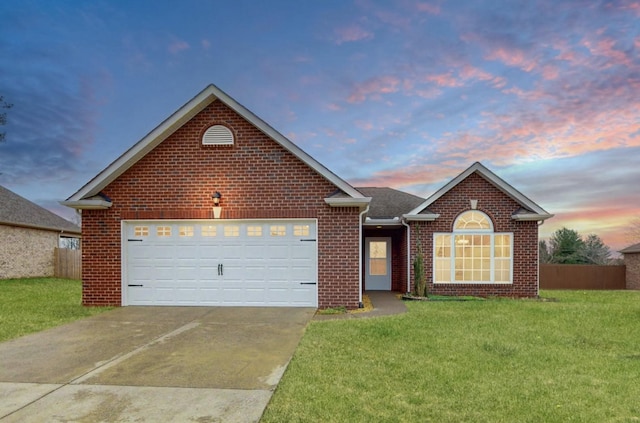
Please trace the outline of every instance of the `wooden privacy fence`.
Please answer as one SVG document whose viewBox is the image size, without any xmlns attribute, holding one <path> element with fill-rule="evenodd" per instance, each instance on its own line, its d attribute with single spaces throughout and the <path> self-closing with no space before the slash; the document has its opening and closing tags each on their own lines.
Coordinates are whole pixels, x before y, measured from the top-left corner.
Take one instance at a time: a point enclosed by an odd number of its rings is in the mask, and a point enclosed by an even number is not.
<svg viewBox="0 0 640 423">
<path fill-rule="evenodd" d="M 622 290 L 626 288 L 625 273 L 625 265 L 607 266 L 593 265 L 541 264 L 539 273 L 540 289 L 565 289 L 588 290 Z"/>
<path fill-rule="evenodd" d="M 55 277 L 71 279 L 82 279 L 82 269 L 81 264 L 82 252 L 78 249 L 73 249 L 55 248 L 54 259 L 54 275 Z"/>
</svg>

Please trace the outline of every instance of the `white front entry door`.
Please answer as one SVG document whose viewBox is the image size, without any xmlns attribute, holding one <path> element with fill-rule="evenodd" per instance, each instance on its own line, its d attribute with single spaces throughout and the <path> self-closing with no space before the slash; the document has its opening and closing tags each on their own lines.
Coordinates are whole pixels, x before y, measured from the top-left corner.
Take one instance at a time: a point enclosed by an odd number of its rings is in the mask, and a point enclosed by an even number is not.
<svg viewBox="0 0 640 423">
<path fill-rule="evenodd" d="M 317 307 L 317 248 L 315 220 L 250 220 L 170 221 L 156 220 L 152 221 L 127 221 L 123 225 L 123 305 L 214 306 L 266 306 Z"/>
<path fill-rule="evenodd" d="M 369 237 L 365 239 L 365 252 L 366 256 L 365 271 L 365 290 L 391 290 L 391 238 L 387 237 Z"/>
</svg>

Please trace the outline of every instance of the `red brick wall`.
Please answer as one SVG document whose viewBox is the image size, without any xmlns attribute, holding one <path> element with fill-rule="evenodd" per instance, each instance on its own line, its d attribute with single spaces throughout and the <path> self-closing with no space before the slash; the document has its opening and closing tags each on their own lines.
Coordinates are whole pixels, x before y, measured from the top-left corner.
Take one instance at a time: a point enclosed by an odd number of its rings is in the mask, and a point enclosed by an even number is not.
<svg viewBox="0 0 640 423">
<path fill-rule="evenodd" d="M 102 191 L 111 198 L 113 205 L 109 210 L 84 210 L 82 222 L 83 230 L 83 303 L 87 305 L 121 305 L 121 219 L 154 219 L 211 218 L 213 202 L 210 195 L 217 190 L 221 193 L 222 218 L 318 218 L 318 272 L 319 308 L 342 305 L 352 308 L 358 307 L 358 222 L 359 210 L 355 208 L 331 208 L 323 201 L 336 187 L 222 103 L 216 100 L 160 144 Z M 202 146 L 201 141 L 202 133 L 213 124 L 226 124 L 235 134 L 234 146 Z"/>
<path fill-rule="evenodd" d="M 626 267 L 626 289 L 633 290 L 640 290 L 640 253 L 627 253 L 623 255 L 624 259 L 624 263 Z"/>
<path fill-rule="evenodd" d="M 429 207 L 430 212 L 441 214 L 439 218 L 432 222 L 411 222 L 412 252 L 412 262 L 415 255 L 415 244 L 418 233 L 423 248 L 425 271 L 430 293 L 441 295 L 465 295 L 482 296 L 533 297 L 538 296 L 538 229 L 537 222 L 518 222 L 510 218 L 512 214 L 520 208 L 519 204 L 496 188 L 475 172 L 474 172 Z M 492 220 L 495 232 L 513 232 L 513 284 L 433 284 L 433 233 L 438 232 L 452 232 L 454 220 L 461 213 L 470 209 L 470 199 L 478 199 L 477 209 L 488 215 Z"/>
</svg>

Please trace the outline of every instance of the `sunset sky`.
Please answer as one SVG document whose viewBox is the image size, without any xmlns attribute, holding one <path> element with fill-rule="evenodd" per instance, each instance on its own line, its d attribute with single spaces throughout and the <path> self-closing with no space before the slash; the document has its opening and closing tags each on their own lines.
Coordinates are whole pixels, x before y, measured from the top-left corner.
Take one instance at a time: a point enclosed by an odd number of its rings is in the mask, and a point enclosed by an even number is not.
<svg viewBox="0 0 640 423">
<path fill-rule="evenodd" d="M 354 186 L 389 186 L 426 197 L 478 160 L 555 216 L 539 228 L 543 239 L 564 225 L 583 234 L 596 233 L 615 251 L 631 243 L 625 236 L 631 219 L 640 216 L 640 1 L 413 1 L 325 0 L 321 1 L 167 0 L 57 1 L 3 0 L 0 5 L 0 95 L 15 106 L 7 111 L 6 142 L 0 145 L 0 185 L 69 219 L 75 211 L 58 205 L 211 82 L 216 85 Z"/>
</svg>

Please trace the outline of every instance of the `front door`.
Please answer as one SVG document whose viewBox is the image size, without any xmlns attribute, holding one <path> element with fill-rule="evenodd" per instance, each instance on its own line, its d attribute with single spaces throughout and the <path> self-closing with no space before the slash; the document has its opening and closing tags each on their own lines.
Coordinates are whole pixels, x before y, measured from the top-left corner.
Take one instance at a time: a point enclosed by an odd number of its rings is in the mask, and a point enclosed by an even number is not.
<svg viewBox="0 0 640 423">
<path fill-rule="evenodd" d="M 391 237 L 369 237 L 365 239 L 365 252 L 366 256 L 365 271 L 365 290 L 391 290 Z"/>
</svg>

